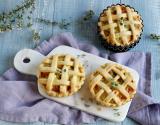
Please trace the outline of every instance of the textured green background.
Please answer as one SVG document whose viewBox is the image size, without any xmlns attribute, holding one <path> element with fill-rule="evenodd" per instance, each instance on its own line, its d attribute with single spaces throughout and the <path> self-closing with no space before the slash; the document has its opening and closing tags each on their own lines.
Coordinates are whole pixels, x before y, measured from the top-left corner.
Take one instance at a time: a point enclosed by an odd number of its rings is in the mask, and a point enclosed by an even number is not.
<svg viewBox="0 0 160 125">
<path fill-rule="evenodd" d="M 78 38 L 76 39 L 85 40 L 84 42 L 92 43 L 93 44 L 103 51 L 106 52 L 97 37 L 96 33 L 96 29 L 95 25 L 99 14 L 106 6 L 113 4 L 120 3 L 124 3 L 133 6 L 141 14 L 144 21 L 144 25 L 145 25 L 143 34 L 140 43 L 133 49 L 130 51 L 139 51 L 152 52 L 152 93 L 153 97 L 160 101 L 160 94 L 159 90 L 160 86 L 159 81 L 160 83 L 160 57 L 159 55 L 160 51 L 160 47 L 157 41 L 152 40 L 147 37 L 151 33 L 160 33 L 160 0 L 37 0 L 36 8 L 35 12 L 34 17 L 40 17 L 52 20 L 56 20 L 67 19 L 71 21 L 79 20 L 86 10 L 92 9 L 95 11 L 96 15 L 92 22 L 86 25 L 82 25 L 72 24 L 68 30 L 62 30 L 57 27 L 48 26 L 40 24 L 35 24 L 35 28 L 41 29 L 41 41 L 45 40 L 50 38 L 49 37 L 58 33 L 64 32 L 66 31 L 71 32 Z M 20 31 L 21 30 L 15 30 L 11 32 L 5 33 L 0 34 L 0 75 L 6 70 L 11 67 L 13 67 L 13 60 L 15 53 L 24 48 L 33 48 L 35 44 L 31 41 L 31 33 L 28 29 Z M 8 11 L 15 7 L 16 5 L 21 3 L 23 0 L 0 0 L 0 11 Z M 119 123 L 114 123 L 105 121 L 99 122 L 93 125 L 136 125 L 138 124 L 128 118 L 126 118 L 123 122 Z M 48 125 L 47 123 L 43 123 L 37 122 L 39 123 L 27 123 L 22 125 Z M 0 125 L 11 125 L 12 123 L 0 121 Z M 16 125 L 18 123 L 13 124 Z"/>
</svg>

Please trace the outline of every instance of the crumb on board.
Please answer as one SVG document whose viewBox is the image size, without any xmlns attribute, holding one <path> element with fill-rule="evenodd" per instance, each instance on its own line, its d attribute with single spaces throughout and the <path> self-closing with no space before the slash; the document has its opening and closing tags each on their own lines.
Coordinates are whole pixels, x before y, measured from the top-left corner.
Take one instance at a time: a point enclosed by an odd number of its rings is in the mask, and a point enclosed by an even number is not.
<svg viewBox="0 0 160 125">
<path fill-rule="evenodd" d="M 120 110 L 115 108 L 112 110 L 116 111 Z"/>
<path fill-rule="evenodd" d="M 77 55 L 77 58 L 81 57 L 79 56 L 81 55 Z"/>
<path fill-rule="evenodd" d="M 85 103 L 84 104 L 85 107 L 90 107 L 90 105 Z"/>
<path fill-rule="evenodd" d="M 83 58 L 87 55 L 84 54 L 80 54 L 82 55 L 77 55 L 77 58 Z"/>
<path fill-rule="evenodd" d="M 83 57 L 87 55 L 83 54 L 81 56 Z"/>
<path fill-rule="evenodd" d="M 100 111 L 101 111 L 101 107 L 97 107 L 97 110 Z"/>
<path fill-rule="evenodd" d="M 98 102 L 95 103 L 98 105 L 100 105 L 100 103 Z"/>
<path fill-rule="evenodd" d="M 81 100 L 84 101 L 84 97 L 81 97 Z"/>
<path fill-rule="evenodd" d="M 119 112 L 117 112 L 113 114 L 116 116 L 120 116 L 122 114 Z"/>
<path fill-rule="evenodd" d="M 90 97 L 87 99 L 91 102 L 93 102 L 93 99 Z"/>
</svg>

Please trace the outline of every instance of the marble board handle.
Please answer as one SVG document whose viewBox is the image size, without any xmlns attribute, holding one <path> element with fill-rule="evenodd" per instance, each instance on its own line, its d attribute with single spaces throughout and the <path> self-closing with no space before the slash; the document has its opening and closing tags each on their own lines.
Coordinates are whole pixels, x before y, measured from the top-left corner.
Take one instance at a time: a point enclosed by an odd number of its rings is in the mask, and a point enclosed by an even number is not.
<svg viewBox="0 0 160 125">
<path fill-rule="evenodd" d="M 37 69 L 42 60 L 46 57 L 45 56 L 36 51 L 35 51 L 31 49 L 22 49 L 24 50 L 20 50 L 16 55 L 14 59 L 14 65 L 17 70 L 22 73 L 32 75 L 36 75 Z"/>
</svg>

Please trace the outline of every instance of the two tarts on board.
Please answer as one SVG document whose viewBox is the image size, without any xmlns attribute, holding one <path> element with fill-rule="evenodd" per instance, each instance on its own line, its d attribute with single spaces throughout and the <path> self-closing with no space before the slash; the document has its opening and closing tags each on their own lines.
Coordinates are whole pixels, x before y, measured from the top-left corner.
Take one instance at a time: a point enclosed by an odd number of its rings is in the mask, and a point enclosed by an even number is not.
<svg viewBox="0 0 160 125">
<path fill-rule="evenodd" d="M 47 95 L 51 96 L 52 97 L 63 97 L 72 95 L 80 90 L 80 89 L 84 83 L 85 79 L 85 69 L 83 65 L 78 58 L 72 56 L 67 54 L 57 54 L 49 57 L 42 61 L 42 62 L 39 67 L 39 70 L 37 75 L 38 79 L 38 83 Z M 94 99 L 102 105 L 104 106 L 111 107 L 117 107 L 125 104 L 133 98 L 136 92 L 136 88 L 135 83 L 131 74 L 126 69 L 119 65 L 114 63 L 106 63 L 90 74 L 87 81 L 88 88 L 93 98 Z"/>
</svg>

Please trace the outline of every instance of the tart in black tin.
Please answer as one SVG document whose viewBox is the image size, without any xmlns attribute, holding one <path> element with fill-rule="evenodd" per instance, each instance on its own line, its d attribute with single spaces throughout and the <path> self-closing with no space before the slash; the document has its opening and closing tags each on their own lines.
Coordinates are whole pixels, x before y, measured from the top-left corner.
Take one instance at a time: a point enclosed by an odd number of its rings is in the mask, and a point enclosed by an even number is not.
<svg viewBox="0 0 160 125">
<path fill-rule="evenodd" d="M 98 22 L 98 31 L 100 36 L 103 40 L 103 42 L 104 46 L 115 52 L 120 52 L 127 51 L 135 46 L 139 41 L 141 37 L 141 34 L 143 30 L 143 22 L 140 15 L 138 13 L 135 9 L 127 5 L 121 4 L 116 4 L 118 5 L 114 5 L 110 6 L 103 10 L 104 11 L 100 14 Z"/>
</svg>

